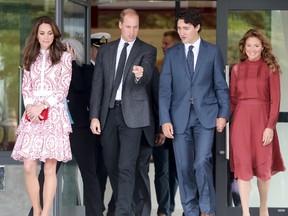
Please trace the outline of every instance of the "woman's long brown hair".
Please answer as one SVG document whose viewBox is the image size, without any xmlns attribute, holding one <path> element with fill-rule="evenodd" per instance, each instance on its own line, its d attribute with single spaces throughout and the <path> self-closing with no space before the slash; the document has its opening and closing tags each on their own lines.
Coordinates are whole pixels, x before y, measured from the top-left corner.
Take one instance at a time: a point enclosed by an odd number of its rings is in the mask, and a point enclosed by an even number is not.
<svg viewBox="0 0 288 216">
<path fill-rule="evenodd" d="M 49 49 L 49 56 L 53 65 L 58 63 L 59 62 L 61 58 L 62 52 L 66 50 L 65 46 L 61 43 L 61 34 L 54 20 L 51 18 L 47 16 L 41 16 L 36 19 L 34 23 L 30 34 L 26 40 L 25 46 L 24 47 L 22 51 L 22 58 L 24 69 L 30 71 L 31 63 L 32 65 L 35 61 L 40 52 L 40 44 L 37 37 L 39 26 L 44 23 L 50 25 L 52 29 L 54 35 L 54 39 Z"/>
</svg>

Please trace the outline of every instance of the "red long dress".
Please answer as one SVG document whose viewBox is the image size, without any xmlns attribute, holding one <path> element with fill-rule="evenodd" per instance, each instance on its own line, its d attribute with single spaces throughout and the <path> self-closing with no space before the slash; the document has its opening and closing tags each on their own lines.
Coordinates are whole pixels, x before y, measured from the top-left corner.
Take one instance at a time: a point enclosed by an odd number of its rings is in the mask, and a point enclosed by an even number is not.
<svg viewBox="0 0 288 216">
<path fill-rule="evenodd" d="M 272 73 L 265 62 L 261 60 L 253 62 L 248 59 L 236 65 L 232 68 L 230 89 L 231 105 L 231 110 L 232 118 L 230 130 L 230 167 L 232 172 L 234 172 L 234 177 L 244 180 L 250 180 L 253 176 L 257 176 L 262 180 L 266 180 L 270 179 L 272 175 L 280 171 L 285 171 L 284 163 L 281 155 L 276 128 L 280 104 L 280 76 L 278 72 Z M 262 139 L 265 128 L 270 128 L 274 130 L 274 136 L 271 144 L 264 146 Z"/>
</svg>

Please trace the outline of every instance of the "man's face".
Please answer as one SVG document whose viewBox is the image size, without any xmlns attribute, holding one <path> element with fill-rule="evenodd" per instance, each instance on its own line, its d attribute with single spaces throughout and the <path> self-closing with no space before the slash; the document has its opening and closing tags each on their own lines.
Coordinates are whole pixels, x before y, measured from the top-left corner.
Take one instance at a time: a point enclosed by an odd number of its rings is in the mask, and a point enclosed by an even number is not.
<svg viewBox="0 0 288 216">
<path fill-rule="evenodd" d="M 172 37 L 170 36 L 164 36 L 162 39 L 162 43 L 161 47 L 163 51 L 164 55 L 166 51 L 166 50 L 171 47 L 175 45 L 176 45 L 176 44 Z"/>
<path fill-rule="evenodd" d="M 139 29 L 139 18 L 138 16 L 133 14 L 134 15 L 129 14 L 124 17 L 123 22 L 119 22 L 119 27 L 121 31 L 122 38 L 127 42 L 131 42 L 135 40 L 138 35 Z"/>
<path fill-rule="evenodd" d="M 185 23 L 183 19 L 179 19 L 177 23 L 177 27 L 178 33 L 181 39 L 184 44 L 188 43 L 192 44 L 193 43 L 199 38 L 199 34 L 198 32 L 200 28 L 200 27 L 199 23 L 195 28 L 191 23 Z"/>
</svg>

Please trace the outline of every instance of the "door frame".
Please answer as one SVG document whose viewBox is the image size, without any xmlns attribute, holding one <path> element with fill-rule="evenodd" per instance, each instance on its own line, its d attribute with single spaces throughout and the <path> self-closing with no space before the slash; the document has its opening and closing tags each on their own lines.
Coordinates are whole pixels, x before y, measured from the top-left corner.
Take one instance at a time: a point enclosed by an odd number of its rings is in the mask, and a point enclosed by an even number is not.
<svg viewBox="0 0 288 216">
<path fill-rule="evenodd" d="M 228 65 L 228 20 L 229 10 L 288 10 L 288 1 L 278 0 L 252 0 L 254 1 L 248 0 L 235 1 L 227 0 L 217 0 L 217 20 L 216 43 L 220 48 L 222 52 L 225 65 Z M 229 174 L 228 169 L 229 165 L 225 155 L 229 153 L 229 148 L 225 146 L 228 144 L 228 139 L 229 135 L 225 133 L 230 129 L 227 129 L 227 131 L 220 133 L 216 134 L 215 160 L 216 164 L 215 171 L 216 202 L 216 215 L 229 216 L 227 215 L 241 216 L 242 212 L 240 207 L 236 207 L 228 206 L 228 199 L 227 199 L 229 191 L 227 185 L 229 185 Z M 282 216 L 287 215 L 288 207 L 286 208 L 269 208 L 269 212 L 270 216 Z M 259 215 L 259 211 L 258 208 L 250 208 L 251 216 Z M 280 116 L 287 116 L 287 113 L 280 113 Z M 279 118 L 282 123 L 286 118 Z"/>
</svg>

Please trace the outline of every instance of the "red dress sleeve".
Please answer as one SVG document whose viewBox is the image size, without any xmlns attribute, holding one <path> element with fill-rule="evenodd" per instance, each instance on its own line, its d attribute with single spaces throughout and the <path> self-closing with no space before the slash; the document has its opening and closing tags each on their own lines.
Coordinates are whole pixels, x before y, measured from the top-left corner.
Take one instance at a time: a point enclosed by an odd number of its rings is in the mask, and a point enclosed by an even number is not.
<svg viewBox="0 0 288 216">
<path fill-rule="evenodd" d="M 270 93 L 269 91 L 270 101 L 270 110 L 268 122 L 266 127 L 268 128 L 275 129 L 279 114 L 280 106 L 280 97 L 281 99 L 280 90 L 280 75 L 278 71 L 277 71 L 273 73 L 272 72 L 269 78 L 269 85 Z"/>
<path fill-rule="evenodd" d="M 236 65 L 232 67 L 231 73 L 230 77 L 231 75 L 230 84 L 230 114 L 234 114 L 233 113 L 237 104 L 237 87 L 236 83 L 237 79 L 237 65 Z"/>
</svg>

